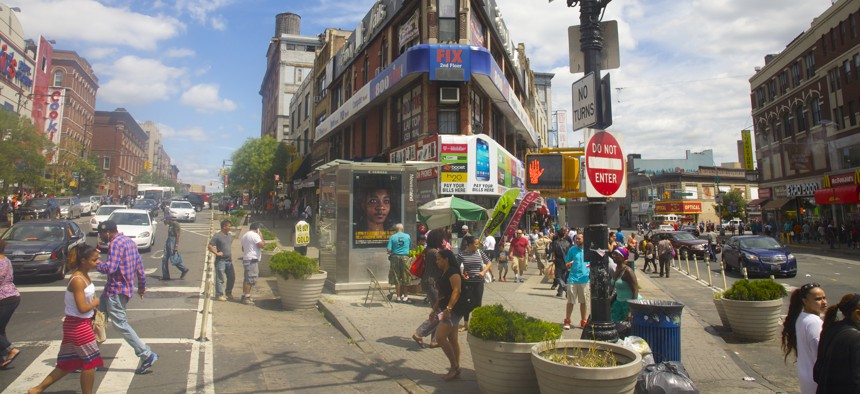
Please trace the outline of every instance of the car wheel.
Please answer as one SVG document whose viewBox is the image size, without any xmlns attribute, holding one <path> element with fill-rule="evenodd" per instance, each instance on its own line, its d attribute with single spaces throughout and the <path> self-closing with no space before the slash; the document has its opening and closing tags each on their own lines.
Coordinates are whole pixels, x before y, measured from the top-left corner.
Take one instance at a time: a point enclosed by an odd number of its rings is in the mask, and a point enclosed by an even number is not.
<svg viewBox="0 0 860 394">
<path fill-rule="evenodd" d="M 725 255 L 721 255 L 721 258 L 724 269 L 727 272 L 731 271 L 732 269 L 731 267 L 726 260 Z"/>
<path fill-rule="evenodd" d="M 795 272 L 793 273 L 791 273 L 787 275 L 788 278 L 792 278 L 796 277 L 797 273 Z"/>
<path fill-rule="evenodd" d="M 61 266 L 55 278 L 57 280 L 62 280 L 65 278 L 66 270 L 66 266 L 65 261 Z"/>
</svg>

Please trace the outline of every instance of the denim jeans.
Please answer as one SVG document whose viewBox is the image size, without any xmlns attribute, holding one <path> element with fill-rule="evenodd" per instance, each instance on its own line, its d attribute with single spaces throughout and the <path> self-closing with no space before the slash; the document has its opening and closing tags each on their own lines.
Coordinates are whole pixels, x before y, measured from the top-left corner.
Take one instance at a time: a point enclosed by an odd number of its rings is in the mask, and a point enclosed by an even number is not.
<svg viewBox="0 0 860 394">
<path fill-rule="evenodd" d="M 20 302 L 20 297 L 15 297 L 14 302 L 8 302 L 4 304 L 0 304 L 0 356 L 5 357 L 9 350 L 13 348 L 11 343 L 6 336 L 6 327 Z"/>
<path fill-rule="evenodd" d="M 232 261 L 228 260 L 216 260 L 215 264 L 216 272 L 216 292 L 215 296 L 218 297 L 227 294 L 232 294 L 232 292 L 235 280 L 235 273 Z M 226 290 L 224 287 L 225 275 L 226 277 Z"/>
<path fill-rule="evenodd" d="M 127 321 L 126 310 L 126 305 L 130 298 L 124 295 L 107 296 L 103 293 L 100 297 L 100 303 L 99 308 L 108 318 L 122 335 L 126 341 L 134 350 L 137 356 L 144 359 L 150 356 L 152 352 L 149 346 L 140 339 L 135 331 Z"/>
<path fill-rule="evenodd" d="M 169 265 L 172 263 L 171 258 L 176 252 L 175 245 L 176 241 L 176 237 L 170 235 L 165 242 L 165 246 L 164 255 L 162 259 L 162 279 L 170 279 Z M 181 271 L 179 272 L 184 272 L 188 270 L 180 260 L 179 264 L 174 265 Z"/>
</svg>

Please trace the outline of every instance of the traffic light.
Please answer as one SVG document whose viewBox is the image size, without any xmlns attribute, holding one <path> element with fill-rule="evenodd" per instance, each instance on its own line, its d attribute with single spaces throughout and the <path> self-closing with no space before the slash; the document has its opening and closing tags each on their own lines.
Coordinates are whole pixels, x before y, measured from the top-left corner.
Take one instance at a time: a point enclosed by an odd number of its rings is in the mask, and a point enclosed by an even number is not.
<svg viewBox="0 0 860 394">
<path fill-rule="evenodd" d="M 580 161 L 578 157 L 571 155 L 565 155 L 564 170 L 564 190 L 579 191 L 580 187 Z"/>
<path fill-rule="evenodd" d="M 541 153 L 539 154 L 527 154 L 526 159 L 526 188 L 529 190 L 548 190 L 568 192 L 579 190 L 579 177 L 580 171 L 579 158 L 571 154 L 557 153 Z"/>
<path fill-rule="evenodd" d="M 664 191 L 663 195 L 663 199 L 665 200 L 669 200 L 671 195 L 669 191 Z"/>
<path fill-rule="evenodd" d="M 152 168 L 152 163 L 148 160 L 144 162 L 144 169 L 147 170 L 151 170 Z"/>
</svg>

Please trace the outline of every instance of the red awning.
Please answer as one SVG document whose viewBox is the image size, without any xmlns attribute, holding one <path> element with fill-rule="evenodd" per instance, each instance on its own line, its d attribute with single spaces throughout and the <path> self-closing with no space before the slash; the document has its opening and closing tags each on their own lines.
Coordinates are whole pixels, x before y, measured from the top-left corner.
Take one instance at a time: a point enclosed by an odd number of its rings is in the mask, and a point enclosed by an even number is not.
<svg viewBox="0 0 860 394">
<path fill-rule="evenodd" d="M 765 202 L 769 199 L 767 198 L 757 198 L 759 199 L 755 199 L 748 202 L 747 206 L 750 207 L 759 207 Z"/>
<path fill-rule="evenodd" d="M 548 215 L 549 213 L 549 212 L 548 208 L 544 205 L 537 209 L 537 213 L 543 215 Z"/>
<path fill-rule="evenodd" d="M 835 204 L 851 204 L 860 202 L 860 185 L 850 185 L 848 186 L 844 186 L 826 189 L 820 189 L 815 192 L 815 202 L 820 205 Z"/>
</svg>

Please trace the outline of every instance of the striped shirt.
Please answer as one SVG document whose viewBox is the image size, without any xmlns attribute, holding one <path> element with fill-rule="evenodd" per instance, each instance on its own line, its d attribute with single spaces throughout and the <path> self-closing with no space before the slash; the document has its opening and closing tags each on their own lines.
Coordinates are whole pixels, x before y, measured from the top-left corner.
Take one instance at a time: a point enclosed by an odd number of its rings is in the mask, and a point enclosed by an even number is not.
<svg viewBox="0 0 860 394">
<path fill-rule="evenodd" d="M 135 242 L 122 234 L 118 234 L 110 243 L 108 257 L 106 262 L 97 264 L 97 269 L 100 273 L 107 274 L 108 278 L 104 290 L 105 296 L 113 296 L 121 294 L 131 298 L 134 288 L 133 282 L 136 274 L 139 289 L 146 289 L 146 280 L 142 260 L 140 256 Z"/>
<path fill-rule="evenodd" d="M 483 271 L 483 265 L 489 262 L 489 259 L 482 250 L 478 250 L 474 253 L 462 252 L 456 256 L 457 262 L 463 266 L 463 273 L 468 275 L 467 282 L 483 282 L 484 279 L 478 275 Z"/>
</svg>

